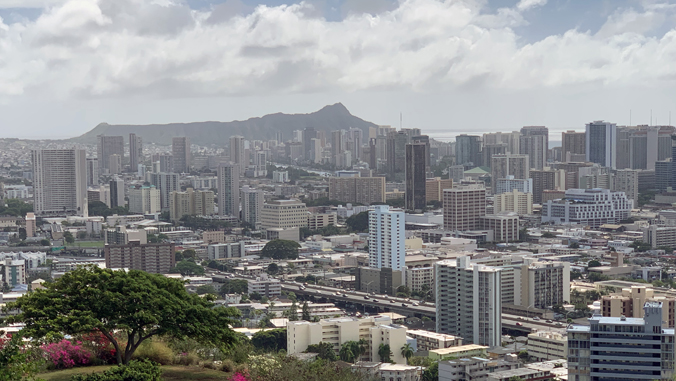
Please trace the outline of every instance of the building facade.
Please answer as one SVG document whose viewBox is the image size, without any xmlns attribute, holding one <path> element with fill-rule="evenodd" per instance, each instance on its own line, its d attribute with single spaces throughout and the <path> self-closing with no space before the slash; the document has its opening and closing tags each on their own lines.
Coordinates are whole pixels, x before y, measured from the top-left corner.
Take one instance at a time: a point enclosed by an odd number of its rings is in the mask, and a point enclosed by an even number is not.
<svg viewBox="0 0 676 381">
<path fill-rule="evenodd" d="M 124 136 L 110 136 L 98 135 L 97 138 L 98 142 L 97 149 L 97 156 L 100 174 L 110 173 L 110 159 L 112 155 L 117 155 L 121 158 L 124 157 Z"/>
<path fill-rule="evenodd" d="M 486 189 L 481 185 L 467 185 L 465 186 L 460 186 L 450 189 L 444 189 L 443 194 L 443 206 L 444 230 L 458 231 L 475 230 L 480 229 L 481 223 L 481 217 L 485 216 L 486 212 Z"/>
<path fill-rule="evenodd" d="M 405 205 L 407 210 L 424 210 L 427 204 L 426 195 L 426 191 L 428 156 L 427 158 L 428 146 L 424 143 L 406 144 L 406 155 L 405 182 L 406 186 Z"/>
<path fill-rule="evenodd" d="M 405 264 L 405 213 L 400 210 L 390 210 L 390 207 L 386 205 L 377 205 L 373 211 L 369 211 L 369 266 L 373 268 L 389 268 L 395 271 L 400 271 Z"/>
<path fill-rule="evenodd" d="M 130 188 L 129 193 L 129 210 L 131 213 L 148 214 L 153 214 L 161 212 L 160 190 L 151 184 L 150 186 L 145 186 Z"/>
<path fill-rule="evenodd" d="M 552 222 L 558 224 L 577 224 L 597 228 L 604 224 L 616 224 L 628 218 L 633 207 L 633 200 L 628 199 L 624 192 L 611 191 L 607 189 L 570 189 L 565 191 L 565 199 L 550 200 L 542 204 L 542 222 Z"/>
<path fill-rule="evenodd" d="M 602 121 L 595 121 L 586 125 L 585 142 L 585 147 L 586 161 L 596 163 L 602 166 L 616 169 L 616 160 L 617 154 L 616 150 L 617 140 L 617 129 L 616 124 Z"/>
<path fill-rule="evenodd" d="M 261 224 L 263 229 L 278 228 L 295 228 L 307 227 L 308 221 L 308 213 L 306 205 L 298 200 L 273 200 L 263 204 L 261 215 Z"/>
<path fill-rule="evenodd" d="M 78 149 L 51 149 L 47 150 L 32 150 L 34 213 L 39 216 L 62 215 L 73 215 L 88 216 L 87 205 L 86 151 Z"/>
<path fill-rule="evenodd" d="M 172 142 L 173 171 L 180 173 L 190 172 L 191 160 L 192 156 L 191 155 L 190 142 L 190 138 L 186 137 L 172 137 Z"/>
<path fill-rule="evenodd" d="M 329 180 L 329 199 L 349 203 L 360 203 L 365 205 L 369 205 L 373 203 L 378 203 L 385 202 L 385 193 L 386 189 L 384 177 L 353 177 L 345 178 L 331 177 Z"/>
<path fill-rule="evenodd" d="M 231 164 L 219 166 L 217 170 L 218 180 L 218 209 L 219 215 L 240 217 L 240 213 L 240 179 L 239 165 Z"/>
<path fill-rule="evenodd" d="M 514 212 L 518 214 L 533 214 L 533 193 L 524 193 L 515 189 L 511 192 L 502 193 L 494 195 L 494 213 L 507 212 Z"/>
<path fill-rule="evenodd" d="M 106 245 L 104 249 L 106 264 L 106 268 L 110 268 L 123 269 L 121 268 L 140 270 L 151 273 L 166 274 L 175 266 L 175 247 L 173 243 L 143 244 L 136 242 L 129 242 L 128 244 L 116 245 Z"/>
</svg>

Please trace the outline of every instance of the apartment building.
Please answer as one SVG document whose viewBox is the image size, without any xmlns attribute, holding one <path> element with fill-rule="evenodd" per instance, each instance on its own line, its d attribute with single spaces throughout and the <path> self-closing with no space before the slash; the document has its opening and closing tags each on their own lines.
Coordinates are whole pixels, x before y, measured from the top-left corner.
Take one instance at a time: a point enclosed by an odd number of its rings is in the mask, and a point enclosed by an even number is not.
<svg viewBox="0 0 676 381">
<path fill-rule="evenodd" d="M 217 260 L 231 258 L 238 258 L 246 256 L 245 249 L 245 241 L 238 241 L 240 242 L 210 244 L 207 248 L 207 254 L 209 260 Z"/>
<path fill-rule="evenodd" d="M 196 191 L 192 188 L 188 188 L 185 192 L 181 192 L 175 191 L 170 193 L 170 203 L 169 207 L 170 213 L 170 219 L 175 222 L 180 220 L 184 216 L 205 216 L 214 214 L 214 193 L 211 191 Z"/>
<path fill-rule="evenodd" d="M 372 268 L 389 268 L 395 271 L 400 271 L 405 264 L 405 213 L 400 210 L 390 210 L 390 207 L 386 205 L 376 205 L 373 211 L 369 211 L 369 266 Z"/>
<path fill-rule="evenodd" d="M 632 286 L 629 288 L 623 288 L 621 293 L 603 296 L 601 302 L 601 312 L 604 317 L 624 317 L 644 318 L 644 306 L 646 302 L 661 302 L 664 308 L 662 309 L 663 315 L 662 319 L 668 328 L 673 328 L 675 324 L 676 298 L 668 296 L 659 296 L 655 295 L 654 289 L 644 286 Z"/>
<path fill-rule="evenodd" d="M 147 232 L 143 229 L 128 229 L 124 226 L 115 226 L 115 229 L 106 229 L 105 234 L 105 245 L 125 245 L 131 242 L 135 241 L 141 244 L 147 244 Z"/>
<path fill-rule="evenodd" d="M 478 380 L 487 380 L 488 375 L 493 372 L 497 372 L 507 370 L 518 369 L 520 365 L 517 361 L 494 360 L 477 357 L 459 358 L 455 360 L 443 361 L 439 361 L 439 381 L 455 381 Z"/>
<path fill-rule="evenodd" d="M 155 186 L 151 185 L 152 186 L 145 186 L 130 188 L 129 193 L 129 212 L 143 214 L 153 214 L 161 212 L 161 200 L 160 191 Z"/>
<path fill-rule="evenodd" d="M 407 266 L 405 269 L 405 285 L 412 291 L 422 291 L 423 286 L 427 286 L 430 291 L 434 289 L 434 266 L 418 267 L 413 267 Z"/>
<path fill-rule="evenodd" d="M 308 226 L 308 212 L 305 204 L 297 200 L 273 200 L 264 204 L 261 213 L 261 220 L 262 228 L 266 229 L 273 228 L 290 228 L 295 227 L 299 228 Z"/>
<path fill-rule="evenodd" d="M 437 178 L 426 179 L 426 198 L 427 202 L 432 201 L 442 201 L 443 197 L 443 190 L 453 188 L 453 179 L 443 179 L 436 177 Z"/>
<path fill-rule="evenodd" d="M 87 206 L 86 151 L 79 149 L 45 149 L 45 150 L 32 150 L 33 187 L 34 213 L 38 216 L 75 215 L 88 216 Z"/>
<path fill-rule="evenodd" d="M 21 259 L 4 258 L 6 259 L 2 262 L 1 262 L 4 268 L 3 281 L 10 287 L 14 287 L 20 284 L 26 284 L 26 261 Z"/>
<path fill-rule="evenodd" d="M 495 189 L 494 193 L 499 194 L 509 192 L 516 190 L 523 193 L 533 193 L 533 178 L 521 179 L 516 178 L 512 175 L 508 175 L 504 178 L 501 178 L 493 180 L 495 183 Z"/>
<path fill-rule="evenodd" d="M 242 211 L 241 212 L 241 220 L 251 225 L 254 229 L 258 229 L 261 224 L 261 214 L 264 202 L 264 190 L 251 188 L 248 186 L 243 186 L 240 192 L 241 204 Z"/>
<path fill-rule="evenodd" d="M 676 247 L 676 226 L 652 225 L 648 227 L 643 229 L 643 241 L 650 244 L 652 248 L 663 247 Z"/>
<path fill-rule="evenodd" d="M 568 340 L 567 336 L 558 332 L 552 332 L 541 331 L 530 333 L 528 336 L 527 349 L 529 356 L 539 361 L 544 361 L 567 358 L 568 353 Z"/>
<path fill-rule="evenodd" d="M 104 249 L 106 268 L 122 268 L 140 270 L 151 273 L 166 274 L 175 266 L 175 247 L 173 243 L 167 244 L 163 243 L 157 244 L 142 244 L 137 241 L 133 241 L 126 244 L 118 244 L 106 245 Z"/>
<path fill-rule="evenodd" d="M 337 225 L 337 217 L 336 213 L 314 213 L 312 214 L 308 214 L 307 218 L 308 220 L 308 224 L 307 226 L 309 230 L 317 230 L 330 225 Z"/>
<path fill-rule="evenodd" d="M 309 313 L 312 318 L 333 318 L 345 316 L 345 311 L 342 309 L 337 307 L 332 303 L 319 303 L 307 302 L 308 309 Z M 278 302 L 271 306 L 269 304 L 266 311 L 273 314 L 277 317 L 283 317 L 284 312 L 288 311 L 291 307 L 293 303 L 285 302 Z M 303 301 L 296 304 L 299 317 L 301 314 L 301 310 L 304 305 Z"/>
<path fill-rule="evenodd" d="M 482 216 L 480 219 L 482 228 L 485 230 L 489 230 L 493 231 L 493 241 L 506 243 L 509 242 L 514 242 L 519 240 L 519 215 L 513 212 L 501 212 L 501 213 Z"/>
<path fill-rule="evenodd" d="M 266 274 L 261 274 L 255 279 L 251 279 L 247 280 L 248 286 L 248 294 L 257 293 L 268 298 L 282 295 L 281 294 L 281 282 L 277 279 L 271 278 Z"/>
<path fill-rule="evenodd" d="M 507 212 L 514 212 L 521 215 L 529 214 L 533 213 L 533 193 L 525 193 L 515 189 L 510 192 L 501 193 L 494 196 L 494 213 Z"/>
<path fill-rule="evenodd" d="M 365 205 L 369 205 L 378 202 L 385 202 L 385 193 L 386 189 L 384 177 L 350 177 L 346 178 L 336 177 L 331 177 L 329 180 L 329 198 L 332 200 L 338 200 L 347 203 L 360 203 Z"/>
<path fill-rule="evenodd" d="M 531 307 L 545 309 L 551 306 L 560 305 L 570 301 L 570 264 L 567 262 L 539 262 L 534 258 L 524 258 L 524 263 L 519 267 L 514 269 L 515 298 L 514 304 L 526 307 Z"/>
<path fill-rule="evenodd" d="M 486 214 L 486 189 L 480 185 L 467 185 L 443 190 L 443 206 L 444 230 L 459 231 L 476 230 L 480 228 L 481 224 L 480 218 Z"/>
<path fill-rule="evenodd" d="M 417 351 L 427 351 L 435 349 L 439 349 L 462 346 L 462 338 L 457 336 L 422 330 L 407 330 L 406 335 L 416 340 Z"/>
</svg>

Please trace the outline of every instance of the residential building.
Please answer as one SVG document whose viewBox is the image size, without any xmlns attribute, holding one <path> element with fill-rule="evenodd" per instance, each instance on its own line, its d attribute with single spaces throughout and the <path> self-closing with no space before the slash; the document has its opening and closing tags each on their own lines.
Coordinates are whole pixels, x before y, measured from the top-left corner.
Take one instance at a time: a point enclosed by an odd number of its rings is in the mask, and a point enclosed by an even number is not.
<svg viewBox="0 0 676 381">
<path fill-rule="evenodd" d="M 98 185 L 99 173 L 99 164 L 97 158 L 86 158 L 86 170 L 87 186 Z"/>
<path fill-rule="evenodd" d="M 445 179 L 437 178 L 428 178 L 426 181 L 426 198 L 427 202 L 434 201 L 442 201 L 443 197 L 443 190 L 453 188 L 453 178 Z"/>
<path fill-rule="evenodd" d="M 5 258 L 3 262 L 1 262 L 4 268 L 3 281 L 11 288 L 12 288 L 20 284 L 26 284 L 26 261 L 21 259 L 17 259 Z"/>
<path fill-rule="evenodd" d="M 519 141 L 521 135 L 519 131 L 514 131 L 510 132 L 506 132 L 484 133 L 482 141 L 484 145 L 484 147 L 488 145 L 506 144 L 506 152 L 504 153 L 518 154 L 520 150 L 519 147 Z M 484 162 L 487 166 L 490 163 Z"/>
<path fill-rule="evenodd" d="M 240 214 L 240 202 L 239 198 L 240 194 L 240 187 L 239 182 L 240 174 L 239 165 L 231 164 L 219 166 L 217 171 L 218 179 L 218 209 L 219 215 L 227 215 L 234 216 L 239 218 Z"/>
<path fill-rule="evenodd" d="M 178 191 L 180 190 L 179 177 L 179 173 L 152 172 L 154 173 L 146 173 L 150 184 L 155 186 L 160 192 L 160 197 L 161 209 L 164 211 L 168 211 L 170 206 L 170 196 L 171 192 Z"/>
<path fill-rule="evenodd" d="M 527 349 L 529 356 L 539 361 L 544 361 L 567 358 L 568 353 L 568 339 L 566 335 L 556 332 L 539 331 L 528 334 Z"/>
<path fill-rule="evenodd" d="M 487 357 L 487 352 L 488 346 L 473 344 L 463 344 L 465 345 L 440 349 L 435 349 L 429 350 L 428 355 L 429 359 L 441 361 L 451 359 L 476 358 Z"/>
<path fill-rule="evenodd" d="M 676 226 L 655 225 L 651 225 L 643 229 L 643 241 L 650 244 L 652 248 L 665 247 L 676 247 Z"/>
<path fill-rule="evenodd" d="M 453 347 L 457 347 L 462 345 L 462 338 L 457 336 L 439 333 L 423 330 L 413 330 L 409 329 L 406 333 L 407 336 L 416 340 L 417 351 L 427 351 L 437 349 L 441 349 Z"/>
<path fill-rule="evenodd" d="M 412 291 L 422 291 L 423 289 L 434 290 L 434 268 L 431 266 L 417 267 L 407 266 L 405 270 L 405 285 Z"/>
<path fill-rule="evenodd" d="M 313 144 L 312 139 L 318 138 L 317 131 L 312 127 L 308 127 L 303 130 L 302 135 L 302 145 L 303 149 L 301 150 L 304 154 L 304 158 L 308 160 L 312 160 L 315 156 L 315 148 Z"/>
<path fill-rule="evenodd" d="M 427 204 L 426 197 L 426 190 L 427 172 L 429 161 L 428 154 L 428 146 L 424 143 L 406 144 L 406 164 L 405 171 L 406 187 L 405 204 L 407 210 L 421 210 L 425 209 Z"/>
<path fill-rule="evenodd" d="M 400 271 L 405 264 L 405 213 L 400 210 L 390 210 L 390 207 L 386 205 L 376 205 L 373 211 L 369 211 L 369 266 L 373 268 L 389 268 L 395 271 Z"/>
<path fill-rule="evenodd" d="M 170 154 L 154 154 L 151 156 L 152 166 L 152 171 L 157 173 L 161 172 L 168 173 L 174 173 L 173 156 Z"/>
<path fill-rule="evenodd" d="M 514 304 L 534 308 L 545 309 L 552 306 L 561 305 L 570 302 L 570 264 L 567 262 L 539 262 L 534 258 L 525 258 L 522 265 L 514 268 L 514 285 L 515 289 Z"/>
<path fill-rule="evenodd" d="M 510 192 L 501 193 L 494 196 L 494 213 L 507 212 L 514 212 L 521 215 L 533 213 L 533 194 L 521 192 L 515 189 Z"/>
<path fill-rule="evenodd" d="M 360 203 L 366 205 L 385 202 L 385 193 L 386 189 L 384 177 L 351 177 L 345 178 L 331 177 L 329 180 L 329 199 L 336 200 L 347 203 Z"/>
<path fill-rule="evenodd" d="M 124 136 L 110 136 L 98 135 L 97 138 L 98 142 L 97 151 L 97 156 L 99 168 L 99 174 L 103 174 L 110 173 L 110 159 L 112 155 L 116 155 L 120 158 L 124 157 Z"/>
<path fill-rule="evenodd" d="M 207 244 L 220 243 L 224 243 L 226 242 L 225 235 L 225 231 L 221 230 L 218 230 L 214 231 L 204 231 L 202 234 L 202 239 L 203 243 Z"/>
<path fill-rule="evenodd" d="M 671 157 L 671 149 L 672 141 L 671 137 L 674 132 L 674 126 L 653 126 L 643 125 L 634 127 L 627 127 L 628 137 L 628 145 L 629 149 L 625 152 L 618 150 L 618 155 L 623 154 L 628 156 L 627 163 L 621 168 L 618 162 L 618 168 L 644 169 L 655 170 L 655 162 L 667 159 Z"/>
<path fill-rule="evenodd" d="M 128 229 L 124 226 L 115 226 L 115 229 L 106 229 L 105 234 L 105 245 L 126 245 L 132 242 L 138 242 L 141 244 L 147 244 L 147 234 L 145 230 L 141 229 Z"/>
<path fill-rule="evenodd" d="M 307 226 L 309 230 L 317 230 L 326 227 L 330 225 L 337 225 L 337 217 L 336 213 L 312 213 L 308 215 L 308 224 Z"/>
<path fill-rule="evenodd" d="M 674 316 L 676 309 L 676 298 L 669 296 L 657 296 L 652 288 L 644 286 L 632 286 L 627 288 L 623 288 L 620 293 L 602 296 L 601 305 L 601 314 L 606 317 L 619 317 L 623 316 L 627 317 L 640 318 L 644 317 L 644 306 L 646 302 L 661 302 L 663 305 L 662 314 L 663 312 L 662 321 L 665 322 L 667 327 L 672 328 L 676 325 Z"/>
<path fill-rule="evenodd" d="M 160 190 L 153 185 L 145 186 L 134 187 L 129 189 L 129 210 L 131 213 L 148 214 L 161 213 L 161 201 Z"/>
<path fill-rule="evenodd" d="M 674 329 L 666 327 L 662 322 L 664 305 L 658 302 L 646 302 L 644 306 L 644 318 L 612 317 L 604 317 L 596 315 L 589 319 L 590 326 L 575 325 L 568 328 L 568 379 L 584 381 L 601 380 L 672 380 L 674 373 Z"/>
<path fill-rule="evenodd" d="M 490 373 L 487 377 L 487 381 L 511 381 L 515 379 L 526 381 L 553 381 L 558 380 L 558 377 L 549 370 L 545 369 L 530 369 L 532 368 L 523 368 L 500 371 Z"/>
<path fill-rule="evenodd" d="M 632 199 L 636 205 L 638 203 L 639 187 L 639 171 L 630 169 L 614 170 L 611 182 L 611 189 L 615 191 L 624 192 L 631 201 Z"/>
<path fill-rule="evenodd" d="M 616 124 L 602 121 L 595 121 L 586 125 L 586 136 L 585 145 L 586 161 L 596 163 L 605 167 L 616 168 L 616 161 L 617 129 Z"/>
<path fill-rule="evenodd" d="M 190 172 L 191 162 L 191 146 L 189 137 L 173 137 L 172 142 L 173 171 L 179 173 L 183 173 Z"/>
<path fill-rule="evenodd" d="M 492 162 L 491 158 L 495 155 L 503 155 L 507 154 L 508 150 L 508 146 L 504 142 L 499 144 L 484 144 L 481 152 L 482 154 L 482 163 L 486 166 L 490 166 Z"/>
<path fill-rule="evenodd" d="M 398 364 L 375 362 L 378 360 L 374 360 L 374 362 L 357 362 L 351 366 L 353 371 L 372 375 L 376 379 L 380 380 L 415 381 L 420 381 L 422 374 L 422 367 L 418 366 L 413 366 Z"/>
<path fill-rule="evenodd" d="M 467 165 L 471 167 L 481 165 L 481 152 L 480 147 L 481 143 L 480 136 L 462 134 L 457 136 L 456 137 L 456 163 L 460 165 Z"/>
<path fill-rule="evenodd" d="M 483 230 L 489 230 L 493 231 L 493 242 L 500 242 L 502 243 L 515 242 L 519 240 L 519 217 L 517 213 L 511 212 L 503 212 L 495 214 L 485 215 L 480 218 Z"/>
<path fill-rule="evenodd" d="M 258 293 L 258 294 L 267 298 L 281 296 L 281 283 L 279 279 L 271 278 L 266 274 L 260 274 L 260 276 L 255 279 L 247 279 L 248 287 L 248 294 Z"/>
<path fill-rule="evenodd" d="M 491 179 L 504 179 L 511 175 L 516 179 L 530 179 L 530 163 L 528 155 L 520 154 L 508 154 L 504 155 L 495 155 L 492 157 L 491 168 Z M 496 191 L 497 181 L 494 180 L 492 189 L 494 194 Z"/>
<path fill-rule="evenodd" d="M 245 241 L 238 241 L 240 242 L 228 243 L 222 243 L 210 244 L 207 248 L 207 254 L 209 260 L 215 260 L 231 258 L 238 258 L 246 256 L 245 249 Z"/>
<path fill-rule="evenodd" d="M 214 195 L 212 191 L 196 191 L 189 187 L 185 192 L 171 192 L 170 197 L 170 219 L 173 221 L 178 221 L 184 216 L 205 216 L 214 214 Z"/>
<path fill-rule="evenodd" d="M 509 175 L 505 178 L 493 179 L 495 183 L 495 189 L 494 193 L 499 194 L 507 192 L 512 192 L 513 190 L 517 190 L 524 193 L 533 193 L 532 178 L 522 179 L 515 179 L 513 175 Z"/>
<path fill-rule="evenodd" d="M 132 171 L 137 170 L 139 165 L 143 163 L 143 143 L 142 138 L 133 133 L 129 133 L 129 141 L 130 163 L 130 167 Z"/>
<path fill-rule="evenodd" d="M 438 371 L 439 381 L 448 381 L 487 380 L 489 374 L 505 370 L 518 369 L 520 365 L 518 361 L 513 361 L 489 359 L 478 357 L 472 357 L 468 358 L 459 358 L 448 361 L 440 361 Z"/>
<path fill-rule="evenodd" d="M 607 189 L 570 189 L 565 191 L 565 198 L 557 200 L 550 200 L 542 204 L 542 222 L 553 222 L 557 224 L 577 224 L 597 228 L 604 224 L 616 224 L 628 218 L 633 207 L 633 200 L 628 199 L 624 192 L 611 191 Z"/>
<path fill-rule="evenodd" d="M 546 166 L 548 147 L 548 129 L 545 127 L 525 127 L 521 129 L 520 144 L 520 154 L 527 154 L 529 157 L 529 167 L 532 169 L 541 170 Z"/>
<path fill-rule="evenodd" d="M 562 133 L 562 161 L 567 162 L 571 162 L 585 160 L 584 156 L 586 152 L 585 146 L 586 136 L 586 132 L 578 132 L 571 130 Z"/>
<path fill-rule="evenodd" d="M 554 169 L 546 168 L 542 170 L 530 170 L 530 178 L 532 179 L 533 199 L 533 203 L 540 204 L 543 202 L 542 195 L 545 190 L 555 190 L 564 189 L 566 186 L 566 172 L 561 169 Z"/>
<path fill-rule="evenodd" d="M 501 278 L 501 268 L 470 263 L 470 257 L 464 256 L 453 260 L 445 260 L 435 263 L 435 267 L 436 332 L 456 335 L 462 337 L 464 342 L 492 347 L 501 345 L 501 312 L 502 304 L 500 292 Z"/>
<path fill-rule="evenodd" d="M 86 157 L 85 150 L 77 149 L 46 149 L 46 150 L 32 150 L 34 213 L 39 216 L 60 215 L 74 215 L 87 216 L 87 212 Z"/>
<path fill-rule="evenodd" d="M 264 202 L 264 194 L 263 190 L 251 188 L 247 185 L 241 187 L 240 196 L 242 208 L 241 213 L 241 220 L 251 225 L 254 230 L 260 228 L 261 222 L 261 215 Z"/>
<path fill-rule="evenodd" d="M 126 207 L 125 194 L 125 185 L 124 180 L 116 177 L 109 182 L 110 196 L 111 203 L 110 208 L 120 207 Z"/>
<path fill-rule="evenodd" d="M 264 204 L 261 213 L 261 224 L 263 229 L 276 228 L 297 228 L 306 227 L 308 223 L 308 213 L 306 205 L 298 200 L 273 200 Z"/>
<path fill-rule="evenodd" d="M 480 218 L 486 214 L 486 189 L 481 185 L 472 185 L 458 186 L 451 189 L 443 189 L 443 202 L 444 230 L 459 231 L 476 230 L 480 228 L 481 224 Z"/>
<path fill-rule="evenodd" d="M 173 243 L 169 243 L 143 244 L 136 241 L 125 244 L 109 244 L 105 246 L 104 251 L 106 263 L 106 268 L 121 269 L 132 269 L 145 271 L 150 273 L 163 274 L 167 274 L 175 265 L 175 247 Z"/>
<path fill-rule="evenodd" d="M 34 213 L 32 212 L 28 212 L 25 217 L 25 223 L 26 237 L 35 237 L 36 235 L 37 230 L 36 221 L 36 217 Z"/>
<path fill-rule="evenodd" d="M 246 155 L 245 142 L 245 138 L 242 136 L 236 135 L 238 136 L 231 136 L 229 140 L 230 161 L 238 166 L 240 173 L 244 173 L 249 164 L 248 156 Z"/>
</svg>

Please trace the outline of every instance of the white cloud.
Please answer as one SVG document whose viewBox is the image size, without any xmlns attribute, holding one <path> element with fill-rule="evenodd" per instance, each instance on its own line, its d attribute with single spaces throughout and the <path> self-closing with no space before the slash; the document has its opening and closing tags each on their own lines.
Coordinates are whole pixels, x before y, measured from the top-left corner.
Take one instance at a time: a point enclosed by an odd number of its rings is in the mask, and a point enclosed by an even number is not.
<svg viewBox="0 0 676 381">
<path fill-rule="evenodd" d="M 521 11 L 525 11 L 534 8 L 542 6 L 546 4 L 548 0 L 520 0 L 518 4 L 517 5 L 517 9 Z"/>
</svg>

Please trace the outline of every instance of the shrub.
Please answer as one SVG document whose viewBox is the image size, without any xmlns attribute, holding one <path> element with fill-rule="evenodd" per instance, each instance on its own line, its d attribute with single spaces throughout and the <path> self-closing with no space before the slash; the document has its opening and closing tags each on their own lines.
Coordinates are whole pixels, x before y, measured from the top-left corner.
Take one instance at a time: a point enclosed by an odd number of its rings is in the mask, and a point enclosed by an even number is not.
<svg viewBox="0 0 676 381">
<path fill-rule="evenodd" d="M 235 364 L 232 360 L 228 359 L 227 359 L 223 361 L 221 367 L 221 371 L 229 373 L 234 372 L 235 368 Z"/>
<path fill-rule="evenodd" d="M 116 362 L 116 350 L 112 343 L 100 332 L 81 335 L 80 339 L 82 346 L 92 354 L 90 361 L 92 365 L 112 364 Z"/>
<path fill-rule="evenodd" d="M 186 352 L 179 354 L 176 358 L 175 363 L 179 365 L 189 366 L 191 365 L 195 365 L 199 363 L 199 357 L 196 353 L 192 352 L 190 352 L 184 353 Z"/>
<path fill-rule="evenodd" d="M 81 346 L 81 342 L 74 344 L 68 340 L 64 339 L 59 342 L 46 344 L 41 346 L 48 361 L 51 363 L 50 366 L 56 369 L 63 369 L 78 366 L 89 365 L 91 353 Z"/>
<path fill-rule="evenodd" d="M 133 358 L 136 359 L 147 359 L 160 364 L 161 365 L 172 365 L 174 358 L 173 352 L 166 343 L 159 341 L 144 341 L 135 352 Z"/>
<path fill-rule="evenodd" d="M 109 369 L 101 373 L 94 373 L 86 375 L 74 375 L 71 379 L 71 381 L 161 381 L 161 371 L 158 364 L 154 363 L 151 361 L 145 359 L 143 360 L 136 360 L 130 361 L 128 365 L 119 365 Z"/>
</svg>

